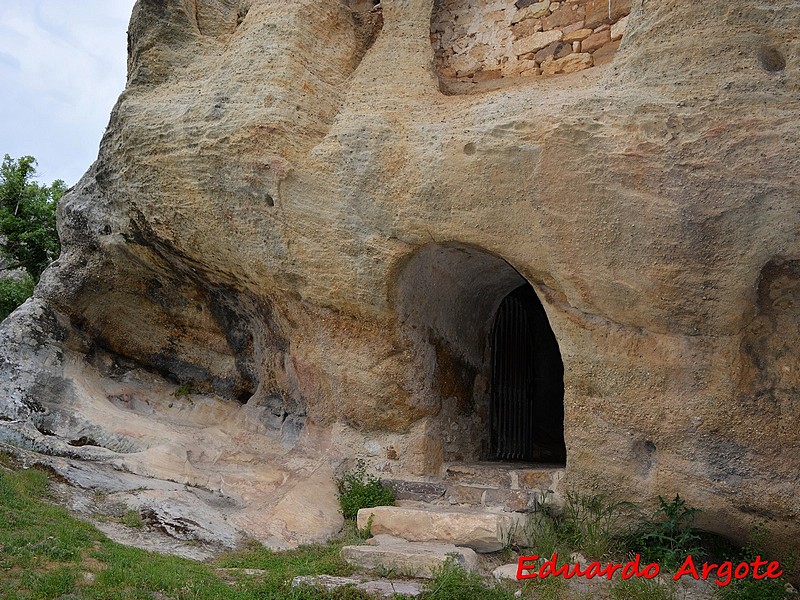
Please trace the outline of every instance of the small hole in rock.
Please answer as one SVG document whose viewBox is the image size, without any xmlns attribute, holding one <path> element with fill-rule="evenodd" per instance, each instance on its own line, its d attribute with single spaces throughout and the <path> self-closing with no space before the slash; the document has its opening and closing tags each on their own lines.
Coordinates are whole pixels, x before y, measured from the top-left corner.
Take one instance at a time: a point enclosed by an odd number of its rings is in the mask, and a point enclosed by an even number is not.
<svg viewBox="0 0 800 600">
<path fill-rule="evenodd" d="M 466 155 L 472 155 L 476 152 L 476 147 L 474 143 L 470 142 L 466 144 L 465 145 L 463 149 L 463 150 Z"/>
<path fill-rule="evenodd" d="M 266 204 L 271 207 L 275 206 L 274 205 L 274 201 L 273 197 L 269 194 L 266 194 Z"/>
<path fill-rule="evenodd" d="M 774 48 L 763 47 L 758 50 L 757 59 L 760 66 L 767 72 L 775 72 L 784 70 L 786 64 L 785 59 L 781 53 L 781 52 Z"/>
<path fill-rule="evenodd" d="M 243 391 L 237 395 L 237 401 L 243 405 L 247 403 L 252 396 L 252 394 L 251 393 L 247 391 Z"/>
<path fill-rule="evenodd" d="M 97 442 L 91 438 L 86 436 L 82 436 L 78 439 L 69 441 L 68 444 L 74 447 L 80 447 L 88 445 L 94 446 L 98 446 Z"/>
</svg>

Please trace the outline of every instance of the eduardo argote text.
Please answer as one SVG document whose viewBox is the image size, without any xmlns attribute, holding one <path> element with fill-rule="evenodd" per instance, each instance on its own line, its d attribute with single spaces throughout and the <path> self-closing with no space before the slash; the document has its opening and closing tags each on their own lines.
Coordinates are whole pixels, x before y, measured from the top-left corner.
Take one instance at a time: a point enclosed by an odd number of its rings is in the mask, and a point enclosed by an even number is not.
<svg viewBox="0 0 800 600">
<path fill-rule="evenodd" d="M 651 579 L 659 575 L 661 569 L 657 563 L 641 564 L 641 559 L 639 554 L 626 563 L 606 563 L 592 562 L 584 567 L 577 563 L 558 565 L 558 554 L 554 553 L 551 558 L 540 561 L 539 555 L 520 556 L 518 560 L 517 580 L 553 577 L 561 577 L 568 579 L 575 577 L 584 577 L 588 579 L 606 577 L 609 581 L 619 570 L 621 579 L 640 578 Z M 677 580 L 687 575 L 699 580 L 713 579 L 719 586 L 726 586 L 734 579 L 743 579 L 750 576 L 757 580 L 779 578 L 783 573 L 779 562 L 763 560 L 759 555 L 752 562 L 740 562 L 734 565 L 732 561 L 696 564 L 693 558 L 690 554 L 671 578 Z"/>
</svg>

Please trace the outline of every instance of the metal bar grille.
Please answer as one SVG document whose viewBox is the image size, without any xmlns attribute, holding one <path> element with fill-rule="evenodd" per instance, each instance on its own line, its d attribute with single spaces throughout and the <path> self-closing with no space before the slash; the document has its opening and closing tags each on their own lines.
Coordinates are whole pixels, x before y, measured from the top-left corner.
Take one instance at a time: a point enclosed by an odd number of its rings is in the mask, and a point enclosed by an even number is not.
<svg viewBox="0 0 800 600">
<path fill-rule="evenodd" d="M 533 424 L 534 378 L 534 338 L 533 317 L 528 306 L 512 292 L 502 302 L 497 313 L 492 334 L 492 379 L 490 409 L 490 452 L 493 459 L 500 460 L 532 460 L 534 456 Z"/>
</svg>

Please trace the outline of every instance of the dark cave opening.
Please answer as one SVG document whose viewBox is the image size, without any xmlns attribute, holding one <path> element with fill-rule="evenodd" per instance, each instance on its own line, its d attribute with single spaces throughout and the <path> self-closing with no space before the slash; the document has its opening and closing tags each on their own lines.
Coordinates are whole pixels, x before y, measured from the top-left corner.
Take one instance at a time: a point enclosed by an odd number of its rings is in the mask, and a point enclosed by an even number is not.
<svg viewBox="0 0 800 600">
<path fill-rule="evenodd" d="M 438 416 L 444 435 L 443 457 L 445 461 L 510 461 L 564 464 L 566 457 L 564 437 L 564 369 L 557 341 L 544 308 L 530 283 L 505 260 L 481 248 L 454 242 L 429 244 L 417 250 L 405 263 L 397 279 L 395 305 L 403 332 L 413 345 L 424 392 L 441 398 L 442 408 Z"/>
</svg>

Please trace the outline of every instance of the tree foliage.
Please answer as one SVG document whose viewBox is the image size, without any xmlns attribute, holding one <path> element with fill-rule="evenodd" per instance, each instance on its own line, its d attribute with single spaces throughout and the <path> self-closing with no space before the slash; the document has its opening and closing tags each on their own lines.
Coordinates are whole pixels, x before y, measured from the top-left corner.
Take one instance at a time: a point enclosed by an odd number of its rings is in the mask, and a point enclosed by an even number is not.
<svg viewBox="0 0 800 600">
<path fill-rule="evenodd" d="M 62 180 L 56 180 L 49 186 L 40 185 L 33 180 L 36 172 L 36 162 L 33 157 L 24 156 L 16 160 L 5 154 L 0 171 L 0 237 L 0 250 L 9 263 L 8 268 L 24 268 L 36 283 L 45 268 L 58 257 L 60 246 L 56 228 L 55 208 L 58 201 L 66 190 L 66 186 Z"/>
<path fill-rule="evenodd" d="M 56 228 L 56 204 L 66 190 L 64 182 L 58 179 L 49 186 L 40 185 L 34 179 L 36 172 L 36 162 L 33 157 L 24 156 L 16 161 L 6 154 L 0 168 L 0 257 L 6 260 L 5 269 L 23 269 L 27 272 L 22 280 L 10 279 L 0 279 L 0 320 L 4 318 L 31 295 L 35 284 L 46 267 L 59 256 L 60 246 Z"/>
</svg>

